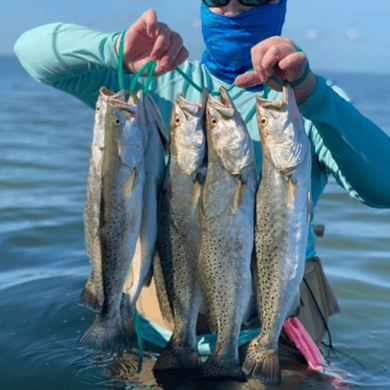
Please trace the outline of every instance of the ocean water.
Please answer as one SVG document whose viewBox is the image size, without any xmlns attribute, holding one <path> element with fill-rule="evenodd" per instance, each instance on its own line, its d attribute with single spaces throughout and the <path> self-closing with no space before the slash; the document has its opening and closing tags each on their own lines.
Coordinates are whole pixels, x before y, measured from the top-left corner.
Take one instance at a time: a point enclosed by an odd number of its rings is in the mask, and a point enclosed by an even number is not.
<svg viewBox="0 0 390 390">
<path fill-rule="evenodd" d="M 231 383 L 198 383 L 183 379 L 163 381 L 158 386 L 151 371 L 154 355 L 149 353 L 140 374 L 136 373 L 137 359 L 135 355 L 114 358 L 91 353 L 77 347 L 76 341 L 96 316 L 87 309 L 78 306 L 79 295 L 90 272 L 90 267 L 85 250 L 82 212 L 86 195 L 86 175 L 91 141 L 94 112 L 73 97 L 38 83 L 25 73 L 14 57 L 0 57 L 0 184 L 1 188 L 0 205 L 1 214 L 0 235 L 0 388 L 4 390 L 67 389 L 262 389 L 266 387 L 252 380 L 245 384 Z M 329 319 L 334 350 L 330 355 L 332 365 L 349 373 L 351 377 L 346 386 L 305 370 L 283 370 L 283 389 L 360 389 L 390 390 L 390 210 L 370 208 L 351 198 L 331 179 L 315 211 L 315 223 L 325 225 L 325 237 L 318 239 L 317 250 L 341 306 L 341 313 Z M 360 111 L 390 136 L 390 75 L 341 74 L 323 72 L 322 74 L 343 88 Z"/>
</svg>

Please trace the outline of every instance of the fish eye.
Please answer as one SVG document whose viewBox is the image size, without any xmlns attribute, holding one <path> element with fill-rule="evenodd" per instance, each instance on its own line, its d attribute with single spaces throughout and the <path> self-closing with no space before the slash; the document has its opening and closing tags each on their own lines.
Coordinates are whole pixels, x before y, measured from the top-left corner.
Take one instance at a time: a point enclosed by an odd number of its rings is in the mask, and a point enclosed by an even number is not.
<svg viewBox="0 0 390 390">
<path fill-rule="evenodd" d="M 218 123 L 218 119 L 216 117 L 212 117 L 210 120 L 210 122 L 212 126 L 216 126 Z"/>
<path fill-rule="evenodd" d="M 121 123 L 121 119 L 117 117 L 115 119 L 115 123 L 116 125 L 120 125 Z"/>
<path fill-rule="evenodd" d="M 177 126 L 181 124 L 181 118 L 178 116 L 176 116 L 174 120 L 175 125 Z"/>
<path fill-rule="evenodd" d="M 99 111 L 100 110 L 100 106 L 99 105 L 96 107 L 96 111 Z"/>
<path fill-rule="evenodd" d="M 260 119 L 260 122 L 263 127 L 267 126 L 268 124 L 268 118 L 264 116 L 263 115 Z"/>
</svg>

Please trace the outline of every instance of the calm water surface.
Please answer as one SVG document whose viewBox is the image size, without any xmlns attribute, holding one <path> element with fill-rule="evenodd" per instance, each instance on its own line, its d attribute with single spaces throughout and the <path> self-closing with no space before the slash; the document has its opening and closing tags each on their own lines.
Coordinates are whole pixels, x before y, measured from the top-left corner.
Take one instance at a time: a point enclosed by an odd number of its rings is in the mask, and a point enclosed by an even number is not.
<svg viewBox="0 0 390 390">
<path fill-rule="evenodd" d="M 137 358 L 131 354 L 117 359 L 93 355 L 76 347 L 76 341 L 94 318 L 94 313 L 77 305 L 79 296 L 91 268 L 85 252 L 82 212 L 86 195 L 86 175 L 92 133 L 93 111 L 72 97 L 36 82 L 23 72 L 13 58 L 0 57 L 0 182 L 1 188 L 0 261 L 0 388 L 5 390 L 16 389 L 194 389 L 265 389 L 258 381 L 250 381 L 246 384 L 226 383 L 199 383 L 177 378 L 160 378 L 161 386 L 157 385 L 152 373 L 153 355 L 148 357 L 140 374 L 136 374 Z M 390 390 L 390 210 L 370 208 L 351 198 L 331 179 L 316 209 L 315 222 L 326 225 L 325 236 L 317 241 L 317 250 L 343 311 L 330 320 L 333 344 L 338 351 L 330 353 L 333 365 L 344 369 L 352 375 L 349 386 L 337 387 L 318 374 L 286 367 L 282 389 L 322 389 L 349 388 Z M 390 76 L 339 74 L 324 74 L 344 88 L 360 111 L 390 135 Z"/>
</svg>

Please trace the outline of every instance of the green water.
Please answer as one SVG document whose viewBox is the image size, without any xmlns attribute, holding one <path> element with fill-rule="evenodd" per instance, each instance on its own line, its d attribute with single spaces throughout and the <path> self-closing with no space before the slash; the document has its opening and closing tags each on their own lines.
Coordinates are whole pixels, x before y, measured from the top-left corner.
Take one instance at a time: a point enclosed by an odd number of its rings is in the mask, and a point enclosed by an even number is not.
<svg viewBox="0 0 390 390">
<path fill-rule="evenodd" d="M 0 388 L 5 390 L 18 389 L 127 389 L 152 388 L 179 389 L 263 389 L 262 383 L 252 380 L 245 384 L 196 382 L 181 378 L 165 378 L 159 388 L 152 374 L 153 357 L 146 358 L 141 374 L 136 373 L 137 358 L 128 355 L 120 364 L 111 357 L 102 357 L 76 347 L 77 340 L 94 318 L 94 314 L 76 304 L 91 267 L 85 252 L 82 214 L 86 193 L 86 176 L 94 112 L 71 97 L 31 80 L 12 60 L 1 61 L 0 128 L 0 180 L 1 190 L 0 259 Z M 353 377 L 349 381 L 351 388 L 390 390 L 390 227 L 390 210 L 368 208 L 350 197 L 331 179 L 315 211 L 315 223 L 325 224 L 325 236 L 317 241 L 317 250 L 341 307 L 341 313 L 329 320 L 333 344 L 338 351 L 331 354 L 332 364 L 347 371 Z M 390 135 L 390 99 L 388 95 L 390 76 L 359 76 L 342 74 L 328 74 L 349 93 L 357 108 Z M 284 383 L 280 389 L 337 389 L 319 374 L 305 371 L 301 366 L 283 371 Z M 366 85 L 373 86 L 368 92 Z"/>
</svg>

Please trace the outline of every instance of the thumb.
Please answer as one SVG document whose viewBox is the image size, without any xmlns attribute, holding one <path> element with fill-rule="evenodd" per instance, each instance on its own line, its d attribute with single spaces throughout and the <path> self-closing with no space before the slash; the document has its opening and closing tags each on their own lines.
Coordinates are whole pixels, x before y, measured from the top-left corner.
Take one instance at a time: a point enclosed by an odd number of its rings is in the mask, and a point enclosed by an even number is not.
<svg viewBox="0 0 390 390">
<path fill-rule="evenodd" d="M 146 27 L 146 32 L 149 37 L 154 37 L 156 34 L 156 30 L 158 26 L 157 21 L 157 15 L 155 10 L 151 9 L 142 14 L 141 18 L 140 18 L 143 22 L 145 29 Z"/>
</svg>

